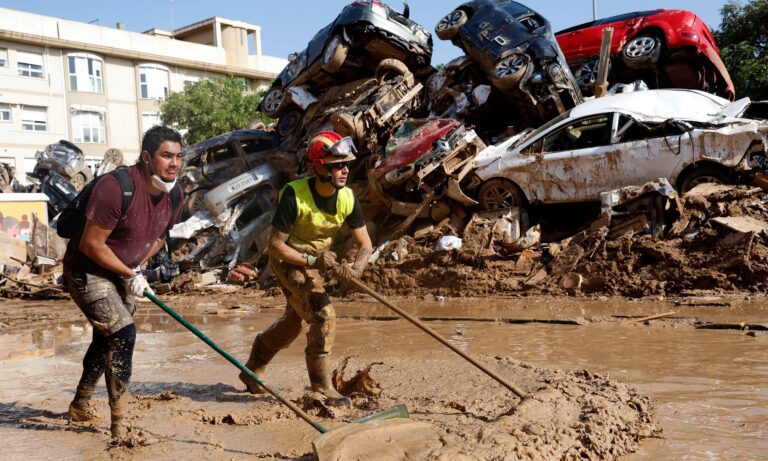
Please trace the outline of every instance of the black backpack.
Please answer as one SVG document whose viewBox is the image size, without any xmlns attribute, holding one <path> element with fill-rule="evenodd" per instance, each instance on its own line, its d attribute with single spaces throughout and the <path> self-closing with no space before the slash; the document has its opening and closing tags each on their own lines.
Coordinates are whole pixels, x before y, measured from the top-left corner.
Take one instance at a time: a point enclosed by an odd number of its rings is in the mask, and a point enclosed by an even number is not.
<svg viewBox="0 0 768 461">
<path fill-rule="evenodd" d="M 98 181 L 98 178 L 87 184 L 79 193 L 75 198 L 58 216 L 52 224 L 60 237 L 69 239 L 72 238 L 77 230 L 84 228 L 85 222 L 85 210 L 93 188 Z M 121 167 L 110 172 L 117 180 L 120 186 L 122 192 L 121 215 L 125 213 L 131 203 L 133 196 L 134 185 L 133 180 L 127 169 Z M 170 193 L 173 212 L 175 213 L 178 207 L 180 200 L 180 189 L 177 183 Z"/>
</svg>

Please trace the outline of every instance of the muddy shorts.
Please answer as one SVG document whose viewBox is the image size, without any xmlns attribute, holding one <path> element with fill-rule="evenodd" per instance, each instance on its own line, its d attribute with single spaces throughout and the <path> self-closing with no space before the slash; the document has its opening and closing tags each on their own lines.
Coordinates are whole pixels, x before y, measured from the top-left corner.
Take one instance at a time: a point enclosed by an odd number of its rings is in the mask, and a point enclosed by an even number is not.
<svg viewBox="0 0 768 461">
<path fill-rule="evenodd" d="M 301 333 L 302 321 L 309 323 L 309 330 L 307 334 L 307 341 L 306 354 L 311 356 L 328 354 L 332 349 L 335 333 L 336 316 L 332 305 L 323 285 L 324 279 L 318 270 L 304 268 L 270 260 L 270 263 L 288 303 L 285 313 L 271 326 L 260 335 L 260 340 L 270 351 L 275 352 L 286 347 Z"/>
<path fill-rule="evenodd" d="M 118 277 L 110 277 L 105 274 L 99 275 L 92 272 L 80 269 L 70 270 L 65 269 L 64 275 L 71 297 L 92 325 L 94 329 L 104 336 L 109 336 L 127 326 L 133 323 L 133 315 L 136 309 L 135 297 L 127 293 Z"/>
</svg>

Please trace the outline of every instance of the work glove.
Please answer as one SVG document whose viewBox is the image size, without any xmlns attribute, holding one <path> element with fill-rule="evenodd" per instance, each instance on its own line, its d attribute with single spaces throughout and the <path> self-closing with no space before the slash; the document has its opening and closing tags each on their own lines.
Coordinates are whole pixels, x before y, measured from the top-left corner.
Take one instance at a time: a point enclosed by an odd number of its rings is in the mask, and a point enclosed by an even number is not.
<svg viewBox="0 0 768 461">
<path fill-rule="evenodd" d="M 126 291 L 139 298 L 144 296 L 144 292 L 146 289 L 149 293 L 154 295 L 154 291 L 150 287 L 147 281 L 144 276 L 140 273 L 136 273 L 133 277 L 123 278 L 123 282 L 126 289 Z"/>
<path fill-rule="evenodd" d="M 338 278 L 342 281 L 347 282 L 354 279 L 360 279 L 363 272 L 347 264 L 340 264 L 336 270 L 336 274 Z"/>
<path fill-rule="evenodd" d="M 335 267 L 338 265 L 336 258 L 336 254 L 331 251 L 326 251 L 315 258 L 314 261 L 310 261 L 310 267 L 325 271 Z"/>
</svg>

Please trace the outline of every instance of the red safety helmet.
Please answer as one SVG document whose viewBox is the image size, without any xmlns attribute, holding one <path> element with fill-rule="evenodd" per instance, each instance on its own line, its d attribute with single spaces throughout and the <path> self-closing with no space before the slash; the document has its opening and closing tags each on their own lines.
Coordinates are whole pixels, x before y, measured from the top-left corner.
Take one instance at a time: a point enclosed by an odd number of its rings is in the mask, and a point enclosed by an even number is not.
<svg viewBox="0 0 768 461">
<path fill-rule="evenodd" d="M 310 161 L 310 167 L 314 168 L 319 165 L 343 162 L 349 162 L 355 160 L 357 151 L 351 137 L 343 137 L 338 133 L 331 131 L 323 131 L 315 134 L 308 143 L 307 152 L 307 156 Z"/>
</svg>

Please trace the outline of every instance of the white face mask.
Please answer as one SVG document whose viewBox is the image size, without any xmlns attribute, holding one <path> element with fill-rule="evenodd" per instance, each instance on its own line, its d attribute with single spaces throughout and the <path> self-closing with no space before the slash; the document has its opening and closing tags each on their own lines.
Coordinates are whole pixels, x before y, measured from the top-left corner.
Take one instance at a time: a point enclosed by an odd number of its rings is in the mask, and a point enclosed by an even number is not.
<svg viewBox="0 0 768 461">
<path fill-rule="evenodd" d="M 151 181 L 154 186 L 162 191 L 169 194 L 176 184 L 176 179 L 170 182 L 164 180 L 154 173 L 151 177 Z"/>
<path fill-rule="evenodd" d="M 149 168 L 151 169 L 153 173 L 151 177 L 151 182 L 153 186 L 162 191 L 166 193 L 170 193 L 173 189 L 176 184 L 176 179 L 170 182 L 165 180 L 155 173 L 154 172 L 154 168 L 151 163 L 151 161 L 148 161 Z"/>
</svg>

